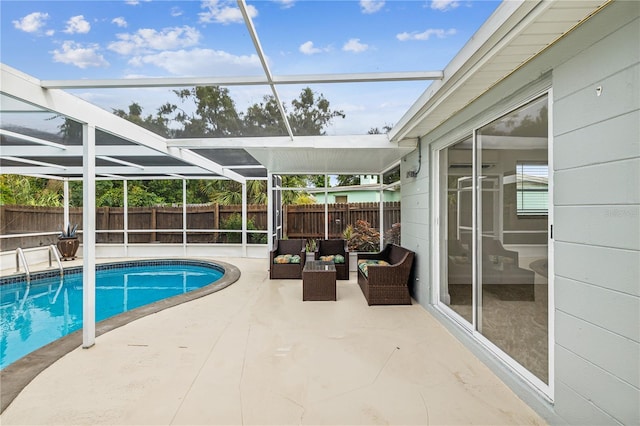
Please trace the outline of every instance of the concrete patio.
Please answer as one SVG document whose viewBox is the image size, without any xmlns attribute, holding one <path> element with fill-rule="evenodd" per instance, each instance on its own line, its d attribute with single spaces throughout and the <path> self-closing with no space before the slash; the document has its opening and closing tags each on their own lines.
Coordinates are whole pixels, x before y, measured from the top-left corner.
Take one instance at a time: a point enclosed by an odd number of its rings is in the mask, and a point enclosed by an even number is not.
<svg viewBox="0 0 640 426">
<path fill-rule="evenodd" d="M 269 280 L 266 259 L 226 258 L 221 260 L 236 265 L 243 273 L 237 283 L 208 296 L 147 316 L 98 337 L 94 348 L 73 350 L 35 378 L 0 416 L 1 424 L 106 424 L 129 425 L 156 424 L 279 424 L 344 425 L 348 424 L 445 425 L 461 424 L 522 425 L 547 423 L 420 305 L 368 307 L 352 271 L 350 281 L 337 281 L 337 302 L 303 302 L 301 280 Z"/>
</svg>

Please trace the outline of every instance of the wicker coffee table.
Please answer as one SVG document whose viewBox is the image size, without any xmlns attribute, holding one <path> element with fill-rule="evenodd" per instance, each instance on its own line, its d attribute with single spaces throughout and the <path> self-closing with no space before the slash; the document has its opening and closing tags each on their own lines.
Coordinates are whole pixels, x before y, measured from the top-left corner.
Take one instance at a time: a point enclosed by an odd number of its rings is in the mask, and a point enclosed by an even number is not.
<svg viewBox="0 0 640 426">
<path fill-rule="evenodd" d="M 333 262 L 315 261 L 306 261 L 302 274 L 303 278 L 303 301 L 318 301 L 337 300 L 336 293 L 336 269 Z"/>
</svg>

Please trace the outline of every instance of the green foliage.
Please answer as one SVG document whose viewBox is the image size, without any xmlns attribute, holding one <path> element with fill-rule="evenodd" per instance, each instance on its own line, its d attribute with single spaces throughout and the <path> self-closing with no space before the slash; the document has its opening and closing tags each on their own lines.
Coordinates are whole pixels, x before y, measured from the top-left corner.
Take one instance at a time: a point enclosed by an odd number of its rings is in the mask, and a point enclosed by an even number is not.
<svg viewBox="0 0 640 426">
<path fill-rule="evenodd" d="M 298 99 L 294 99 L 292 102 L 293 111 L 287 116 L 294 135 L 302 136 L 315 135 L 323 135 L 327 133 L 323 129 L 331 123 L 332 119 L 338 117 L 345 118 L 344 112 L 330 110 L 330 103 L 321 93 L 319 96 L 308 87 L 302 90 Z"/>
<path fill-rule="evenodd" d="M 221 229 L 236 230 L 242 230 L 242 216 L 238 213 L 234 213 L 225 220 L 223 220 L 220 227 Z M 253 243 L 264 244 L 267 240 L 267 235 L 259 233 L 248 233 L 248 243 Z M 237 233 L 226 233 L 226 241 L 230 243 L 239 243 L 242 241 L 242 237 L 241 233 Z M 255 224 L 255 217 L 252 217 L 247 220 L 247 231 L 258 230 Z"/>
<path fill-rule="evenodd" d="M 348 186 L 359 185 L 360 183 L 360 176 L 358 175 L 338 175 L 337 179 L 339 187 L 340 186 Z"/>
<path fill-rule="evenodd" d="M 128 192 L 128 205 L 137 207 L 146 206 L 155 206 L 164 204 L 164 199 L 152 192 L 146 190 L 140 186 L 130 182 Z"/>
<path fill-rule="evenodd" d="M 394 126 L 387 124 L 380 129 L 378 127 L 372 128 L 368 131 L 368 134 L 385 134 L 389 132 L 392 128 Z"/>
<path fill-rule="evenodd" d="M 245 136 L 284 136 L 288 134 L 283 121 L 276 101 L 273 96 L 264 96 L 263 102 L 250 106 L 244 115 L 243 120 L 245 131 Z"/>
<path fill-rule="evenodd" d="M 384 234 L 384 240 L 383 240 L 385 244 L 392 244 L 401 245 L 401 223 L 394 223 L 391 227 L 386 230 Z"/>
<path fill-rule="evenodd" d="M 373 229 L 367 221 L 363 220 L 357 220 L 354 226 L 348 225 L 343 233 L 343 237 L 347 240 L 348 247 L 350 251 L 361 252 L 379 252 L 380 234 L 377 230 Z"/>
<path fill-rule="evenodd" d="M 175 133 L 180 137 L 225 137 L 241 135 L 242 122 L 236 110 L 234 100 L 230 97 L 228 89 L 217 86 L 199 86 L 192 89 L 186 89 L 173 91 L 183 103 L 191 101 L 195 103 L 196 111 L 190 116 L 183 112 L 176 116 L 175 120 L 184 127 Z"/>
<path fill-rule="evenodd" d="M 316 239 L 308 239 L 305 247 L 307 253 L 315 252 L 315 251 L 317 248 L 317 243 Z"/>
<path fill-rule="evenodd" d="M 67 225 L 66 229 L 63 228 L 61 232 L 58 237 L 58 238 L 63 239 L 77 238 L 77 232 L 78 224 L 75 224 L 72 228 L 70 224 L 67 224 Z"/>
<path fill-rule="evenodd" d="M 226 180 L 200 180 L 197 186 L 199 193 L 209 202 L 225 205 L 242 204 L 242 185 L 238 182 Z M 266 181 L 251 180 L 247 182 L 247 204 L 267 204 Z"/>
<path fill-rule="evenodd" d="M 159 108 L 155 116 L 149 115 L 145 117 L 142 116 L 142 108 L 138 103 L 134 102 L 128 107 L 128 113 L 121 109 L 114 109 L 113 112 L 116 115 L 164 137 L 169 137 L 172 133 L 168 126 L 170 121 L 170 115 L 174 112 L 177 107 L 168 103 Z"/>
<path fill-rule="evenodd" d="M 60 181 L 17 175 L 0 175 L 0 205 L 19 205 L 42 206 L 63 206 L 62 191 L 62 182 Z"/>
</svg>

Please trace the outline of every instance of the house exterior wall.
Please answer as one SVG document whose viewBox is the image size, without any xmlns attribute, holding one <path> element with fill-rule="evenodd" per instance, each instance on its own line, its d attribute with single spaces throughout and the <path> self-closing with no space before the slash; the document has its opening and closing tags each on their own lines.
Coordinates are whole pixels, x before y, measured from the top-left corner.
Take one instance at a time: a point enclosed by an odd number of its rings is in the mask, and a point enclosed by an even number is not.
<svg viewBox="0 0 640 426">
<path fill-rule="evenodd" d="M 423 170 L 432 168 L 427 153 L 458 140 L 536 93 L 551 88 L 552 111 L 553 203 L 554 312 L 552 322 L 554 337 L 554 355 L 551 414 L 570 424 L 640 424 L 640 252 L 640 1 L 614 1 L 588 20 L 429 134 L 423 136 Z M 413 295 L 419 303 L 432 311 L 436 301 L 432 287 L 437 287 L 431 262 L 434 201 L 430 193 L 432 174 L 424 172 L 414 179 L 404 177 L 418 159 L 417 150 L 402 161 L 402 244 L 416 251 L 417 269 Z M 603 87 L 599 97 L 596 87 Z"/>
<path fill-rule="evenodd" d="M 563 47 L 580 47 L 574 38 L 586 37 L 592 42 L 553 69 L 554 106 L 553 117 L 554 150 L 555 326 L 555 411 L 570 422 L 586 424 L 640 424 L 640 199 L 640 2 L 623 2 L 613 3 L 568 37 Z M 599 97 L 596 91 L 597 87 L 603 88 Z"/>
<path fill-rule="evenodd" d="M 328 199 L 327 203 L 331 204 L 336 202 L 336 196 L 348 196 L 348 203 L 371 202 L 378 202 L 379 198 L 379 191 L 361 191 L 353 190 L 355 191 L 334 192 L 328 193 Z M 385 191 L 383 197 L 385 202 L 401 201 L 400 193 L 396 191 Z M 324 193 L 315 193 L 314 195 L 317 203 L 322 204 L 325 202 L 325 198 Z"/>
</svg>

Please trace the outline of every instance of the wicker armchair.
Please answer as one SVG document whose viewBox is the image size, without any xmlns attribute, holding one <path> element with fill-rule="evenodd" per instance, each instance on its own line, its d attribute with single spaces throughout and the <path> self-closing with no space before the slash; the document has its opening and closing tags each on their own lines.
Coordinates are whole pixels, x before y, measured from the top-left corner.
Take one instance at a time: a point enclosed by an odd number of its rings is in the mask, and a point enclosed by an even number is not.
<svg viewBox="0 0 640 426">
<path fill-rule="evenodd" d="M 277 240 L 276 245 L 270 253 L 270 279 L 302 279 L 302 272 L 306 259 L 305 240 L 301 239 L 293 239 L 289 240 Z M 282 264 L 278 263 L 274 263 L 274 259 L 279 255 L 287 255 L 285 254 L 296 255 L 300 255 L 300 263 L 288 263 Z"/>
<path fill-rule="evenodd" d="M 366 276 L 359 267 L 358 269 L 358 283 L 369 305 L 412 304 L 409 289 L 409 282 L 415 254 L 414 252 L 394 244 L 387 244 L 382 252 L 374 253 L 358 253 L 358 261 L 363 260 L 384 260 L 390 264 L 384 266 L 372 264 L 368 266 L 368 272 Z"/>
<path fill-rule="evenodd" d="M 317 240 L 317 248 L 315 252 L 315 259 L 319 260 L 321 256 L 325 256 L 340 255 L 344 256 L 344 263 L 335 263 L 336 273 L 336 279 L 341 280 L 349 280 L 349 252 L 347 246 L 346 240 L 342 239 L 333 239 L 329 240 Z"/>
</svg>

